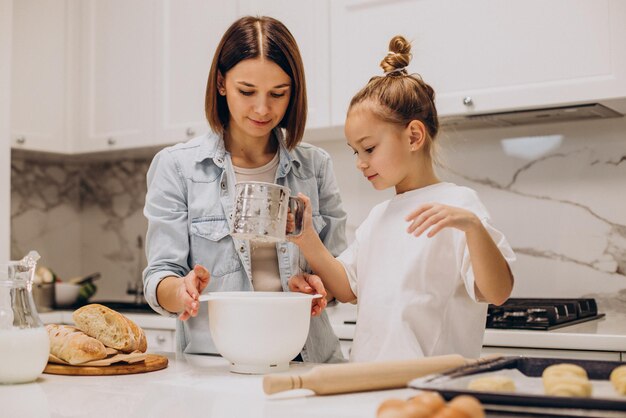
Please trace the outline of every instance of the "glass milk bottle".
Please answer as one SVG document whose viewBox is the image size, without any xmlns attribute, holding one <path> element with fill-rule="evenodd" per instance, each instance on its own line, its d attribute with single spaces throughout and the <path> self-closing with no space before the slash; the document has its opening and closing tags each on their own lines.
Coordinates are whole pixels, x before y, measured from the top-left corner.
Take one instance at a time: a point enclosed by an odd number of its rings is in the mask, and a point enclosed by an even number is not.
<svg viewBox="0 0 626 418">
<path fill-rule="evenodd" d="M 49 338 L 46 330 L 37 313 L 32 295 L 32 285 L 36 264 L 40 254 L 32 250 L 25 258 L 19 261 L 0 262 L 0 384 L 24 383 L 34 381 L 41 374 L 47 363 L 49 351 Z"/>
</svg>

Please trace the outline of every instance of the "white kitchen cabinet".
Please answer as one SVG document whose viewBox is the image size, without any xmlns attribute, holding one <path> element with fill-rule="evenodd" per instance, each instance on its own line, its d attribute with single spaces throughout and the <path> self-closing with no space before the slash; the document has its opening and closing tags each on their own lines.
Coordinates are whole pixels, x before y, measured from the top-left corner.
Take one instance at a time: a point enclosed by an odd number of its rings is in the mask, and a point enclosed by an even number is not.
<svg viewBox="0 0 626 418">
<path fill-rule="evenodd" d="M 281 21 L 290 31 L 298 44 L 305 68 L 305 75 L 307 86 L 308 106 L 307 129 L 328 127 L 330 123 L 330 52 L 329 45 L 330 39 L 329 0 L 321 0 L 311 1 L 299 0 L 286 2 L 278 0 L 239 0 L 239 15 L 264 15 L 273 17 Z"/>
<path fill-rule="evenodd" d="M 175 331 L 162 329 L 144 329 L 145 334 L 147 339 L 148 347 L 148 352 L 175 352 L 175 341 L 174 337 Z"/>
<path fill-rule="evenodd" d="M 387 52 L 389 39 L 399 33 L 412 41 L 413 60 L 409 66 L 410 72 L 418 72 L 435 89 L 437 106 L 441 116 L 491 112 L 511 109 L 534 108 L 626 97 L 626 2 L 615 0 L 556 0 L 548 2 L 539 0 L 502 2 L 491 0 L 464 1 L 410 0 L 392 2 L 379 0 L 333 0 L 331 4 L 331 57 L 332 125 L 343 125 L 347 107 L 352 96 L 374 75 L 382 75 L 379 63 Z"/>
<path fill-rule="evenodd" d="M 72 9 L 77 3 L 67 0 L 22 0 L 13 2 L 12 58 L 11 93 L 11 132 L 12 148 L 63 153 L 71 152 L 72 148 L 71 138 L 74 115 L 71 110 L 74 98 L 74 86 L 71 77 L 74 71 L 75 55 L 72 46 L 75 39 L 75 22 Z"/>
<path fill-rule="evenodd" d="M 157 42 L 157 2 L 150 0 L 137 0 L 130 2 L 122 0 L 87 0 L 82 3 L 81 70 L 81 105 L 79 111 L 79 138 L 75 147 L 77 152 L 101 151 L 151 145 L 154 137 L 155 79 L 156 64 L 154 59 Z"/>
<path fill-rule="evenodd" d="M 157 96 L 156 107 L 156 131 L 155 140 L 159 145 L 183 141 L 209 130 L 204 109 L 206 87 L 208 75 L 216 48 L 223 34 L 237 17 L 237 6 L 235 2 L 222 2 L 219 7 L 205 0 L 191 0 L 183 2 L 168 0 L 164 0 L 158 3 L 158 47 L 156 51 L 156 80 L 155 91 Z"/>
<path fill-rule="evenodd" d="M 340 339 L 342 340 L 339 340 L 342 353 L 345 359 L 349 359 L 351 349 L 353 341 L 351 340 L 346 340 Z"/>
</svg>

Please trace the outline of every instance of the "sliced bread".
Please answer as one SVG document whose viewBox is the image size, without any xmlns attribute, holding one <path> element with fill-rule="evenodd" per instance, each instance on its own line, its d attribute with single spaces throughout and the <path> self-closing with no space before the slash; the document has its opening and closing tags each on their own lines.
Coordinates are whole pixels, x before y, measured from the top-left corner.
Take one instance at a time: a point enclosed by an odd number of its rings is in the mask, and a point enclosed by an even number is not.
<svg viewBox="0 0 626 418">
<path fill-rule="evenodd" d="M 107 356 L 107 350 L 103 343 L 72 326 L 65 325 L 50 324 L 46 326 L 50 341 L 50 353 L 62 360 L 73 365 L 81 364 L 89 361 L 103 359 Z"/>
<path fill-rule="evenodd" d="M 129 319 L 120 313 L 102 305 L 98 304 L 90 304 L 77 309 L 72 316 L 77 327 L 88 335 L 97 339 L 107 346 L 121 351 L 125 353 L 129 353 L 138 350 L 145 352 L 147 347 L 145 334 L 142 329 Z"/>
</svg>

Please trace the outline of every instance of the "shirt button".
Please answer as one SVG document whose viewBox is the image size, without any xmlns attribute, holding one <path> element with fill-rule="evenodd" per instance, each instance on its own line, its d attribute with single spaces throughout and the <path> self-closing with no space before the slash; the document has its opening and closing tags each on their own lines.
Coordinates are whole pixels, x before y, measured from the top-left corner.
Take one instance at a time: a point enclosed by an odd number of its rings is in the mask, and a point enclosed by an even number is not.
<svg viewBox="0 0 626 418">
<path fill-rule="evenodd" d="M 223 181 L 221 184 L 221 189 L 224 190 L 226 189 L 226 185 Z"/>
<path fill-rule="evenodd" d="M 223 159 L 221 158 L 217 158 L 216 161 L 220 164 L 224 163 L 223 162 Z"/>
<path fill-rule="evenodd" d="M 283 246 L 280 250 L 280 252 L 284 254 L 285 252 L 286 254 L 286 248 L 284 247 Z"/>
<path fill-rule="evenodd" d="M 245 252 L 245 246 L 242 245 L 239 250 L 242 254 L 243 253 Z"/>
</svg>

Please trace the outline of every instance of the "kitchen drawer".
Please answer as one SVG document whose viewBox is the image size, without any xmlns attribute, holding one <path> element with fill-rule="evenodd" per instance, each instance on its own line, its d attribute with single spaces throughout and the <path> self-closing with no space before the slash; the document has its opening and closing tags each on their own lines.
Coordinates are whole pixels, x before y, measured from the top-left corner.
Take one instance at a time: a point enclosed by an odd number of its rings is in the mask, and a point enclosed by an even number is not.
<svg viewBox="0 0 626 418">
<path fill-rule="evenodd" d="M 174 337 L 175 332 L 170 330 L 158 329 L 144 329 L 146 336 L 148 344 L 148 352 L 156 352 L 160 351 L 173 352 L 175 348 L 175 344 Z"/>
<path fill-rule="evenodd" d="M 350 352 L 353 341 L 351 340 L 340 340 L 340 344 L 341 350 L 343 354 L 346 359 L 349 359 Z"/>
<path fill-rule="evenodd" d="M 518 348 L 510 347 L 482 346 L 481 356 L 497 353 L 505 355 L 521 355 L 529 357 L 563 358 L 591 360 L 621 361 L 621 356 L 619 352 L 605 351 L 564 350 L 552 349 Z"/>
</svg>

